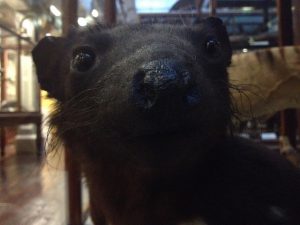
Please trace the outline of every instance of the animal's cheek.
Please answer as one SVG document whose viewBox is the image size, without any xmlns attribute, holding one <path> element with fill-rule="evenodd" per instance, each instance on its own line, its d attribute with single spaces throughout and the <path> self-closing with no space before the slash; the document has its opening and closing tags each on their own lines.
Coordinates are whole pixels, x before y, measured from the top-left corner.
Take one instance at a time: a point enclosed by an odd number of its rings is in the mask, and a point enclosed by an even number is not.
<svg viewBox="0 0 300 225">
<path fill-rule="evenodd" d="M 97 80 L 99 79 L 99 74 L 95 71 L 91 71 L 83 73 L 79 73 L 77 72 L 71 71 L 69 75 L 66 78 L 66 87 L 65 85 L 67 95 L 67 99 L 69 99 L 83 94 L 87 94 L 87 92 L 91 92 L 91 91 L 95 92 Z"/>
<path fill-rule="evenodd" d="M 177 225 L 208 225 L 203 221 L 205 220 L 199 219 L 196 220 L 187 222 L 184 222 Z"/>
<path fill-rule="evenodd" d="M 284 209 L 277 206 L 270 206 L 269 209 L 268 213 L 268 217 L 273 223 L 271 224 L 286 224 L 288 220 L 288 217 L 286 211 Z"/>
</svg>

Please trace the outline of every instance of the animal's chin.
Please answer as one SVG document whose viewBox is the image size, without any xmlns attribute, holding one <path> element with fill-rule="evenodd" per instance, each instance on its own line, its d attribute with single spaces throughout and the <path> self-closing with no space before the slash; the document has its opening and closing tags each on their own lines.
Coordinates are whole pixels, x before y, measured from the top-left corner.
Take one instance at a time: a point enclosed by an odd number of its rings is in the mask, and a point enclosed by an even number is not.
<svg viewBox="0 0 300 225">
<path fill-rule="evenodd" d="M 201 137 L 201 133 L 205 132 L 204 131 L 198 127 L 192 127 L 184 126 L 175 125 L 171 126 L 161 127 L 158 129 L 152 129 L 140 131 L 135 135 L 131 136 L 135 139 L 141 138 L 144 139 L 152 140 L 165 139 L 169 139 L 187 137 L 197 136 Z"/>
<path fill-rule="evenodd" d="M 201 138 L 201 134 L 199 132 L 195 131 L 172 131 L 168 132 L 160 133 L 155 133 L 138 137 L 141 138 L 143 140 L 153 141 L 164 142 L 176 142 L 176 140 L 188 138 L 198 137 Z"/>
</svg>

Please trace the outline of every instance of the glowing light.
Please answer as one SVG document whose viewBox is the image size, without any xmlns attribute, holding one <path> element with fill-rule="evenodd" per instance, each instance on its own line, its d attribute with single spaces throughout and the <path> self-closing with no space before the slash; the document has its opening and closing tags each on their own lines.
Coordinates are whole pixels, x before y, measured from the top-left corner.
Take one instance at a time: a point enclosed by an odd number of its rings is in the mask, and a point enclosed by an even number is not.
<svg viewBox="0 0 300 225">
<path fill-rule="evenodd" d="M 91 15 L 96 18 L 99 16 L 99 12 L 95 9 L 94 8 L 91 12 Z"/>
<path fill-rule="evenodd" d="M 87 26 L 87 20 L 85 18 L 81 17 L 79 17 L 77 21 L 79 26 Z"/>
<path fill-rule="evenodd" d="M 57 7 L 53 5 L 50 5 L 50 10 L 53 15 L 58 17 L 61 16 L 61 12 L 60 12 L 58 8 L 57 10 Z"/>
<path fill-rule="evenodd" d="M 50 33 L 46 33 L 45 36 L 52 36 L 52 34 Z"/>
<path fill-rule="evenodd" d="M 25 29 L 30 29 L 32 26 L 32 21 L 31 23 L 30 19 L 25 19 L 22 23 L 22 27 Z"/>
<path fill-rule="evenodd" d="M 246 12 L 250 12 L 254 10 L 254 7 L 253 7 L 245 6 L 247 7 L 242 7 L 242 11 Z"/>
<path fill-rule="evenodd" d="M 245 48 L 241 51 L 244 53 L 247 53 L 248 51 L 249 50 Z"/>
<path fill-rule="evenodd" d="M 21 29 L 22 33 L 23 36 L 28 36 L 33 37 L 34 31 L 34 26 L 32 22 L 29 18 L 24 19 L 21 23 L 22 31 Z"/>
<path fill-rule="evenodd" d="M 153 12 L 151 13 L 158 12 L 168 12 L 173 5 L 178 1 L 176 0 L 163 0 L 165 1 L 159 0 L 150 0 L 152 1 L 146 0 L 136 0 L 136 8 L 138 13 L 146 13 Z"/>
</svg>

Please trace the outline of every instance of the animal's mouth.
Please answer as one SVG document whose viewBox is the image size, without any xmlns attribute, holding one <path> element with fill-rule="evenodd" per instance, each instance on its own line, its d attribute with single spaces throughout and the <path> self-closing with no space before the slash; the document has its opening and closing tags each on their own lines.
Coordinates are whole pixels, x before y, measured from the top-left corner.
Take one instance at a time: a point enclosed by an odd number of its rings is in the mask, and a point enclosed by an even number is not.
<svg viewBox="0 0 300 225">
<path fill-rule="evenodd" d="M 179 138 L 192 136 L 196 135 L 200 135 L 201 132 L 198 130 L 193 128 L 187 129 L 189 128 L 177 128 L 179 129 L 162 130 L 158 130 L 144 134 L 141 135 L 137 138 L 151 139 L 149 140 L 165 139 L 179 137 Z"/>
<path fill-rule="evenodd" d="M 147 119 L 152 125 L 147 127 L 148 123 L 143 124 L 143 126 L 139 127 L 135 131 L 131 130 L 130 133 L 131 133 L 130 138 L 134 139 L 138 139 L 140 138 L 146 140 L 154 140 L 174 138 L 179 137 L 177 138 L 197 136 L 201 137 L 201 134 L 203 134 L 203 126 L 199 126 L 199 122 L 194 122 L 190 121 L 182 116 L 182 118 L 175 118 L 175 115 L 172 120 L 172 118 L 168 118 L 161 116 L 151 114 L 145 117 L 146 121 Z"/>
<path fill-rule="evenodd" d="M 193 87 L 187 90 L 184 90 L 172 93 L 168 90 L 164 91 L 156 92 L 146 86 L 142 85 L 140 91 L 136 96 L 138 99 L 138 107 L 146 112 L 151 112 L 165 110 L 170 112 L 167 113 L 171 114 L 177 111 L 182 111 L 190 108 L 197 105 L 200 101 L 200 94 L 197 88 Z"/>
</svg>

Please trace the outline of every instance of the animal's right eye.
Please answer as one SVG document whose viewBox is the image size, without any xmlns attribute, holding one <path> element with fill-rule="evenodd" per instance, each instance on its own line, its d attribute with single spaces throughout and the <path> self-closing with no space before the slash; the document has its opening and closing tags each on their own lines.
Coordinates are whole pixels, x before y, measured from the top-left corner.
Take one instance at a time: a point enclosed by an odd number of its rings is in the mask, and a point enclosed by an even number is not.
<svg viewBox="0 0 300 225">
<path fill-rule="evenodd" d="M 220 46 L 220 42 L 217 39 L 213 38 L 209 38 L 205 43 L 205 50 L 208 54 L 212 56 L 218 53 L 219 51 Z"/>
<path fill-rule="evenodd" d="M 96 59 L 96 55 L 92 49 L 88 47 L 82 47 L 77 49 L 73 52 L 72 61 L 72 67 L 79 72 L 85 72 L 89 70 L 94 64 Z"/>
</svg>

